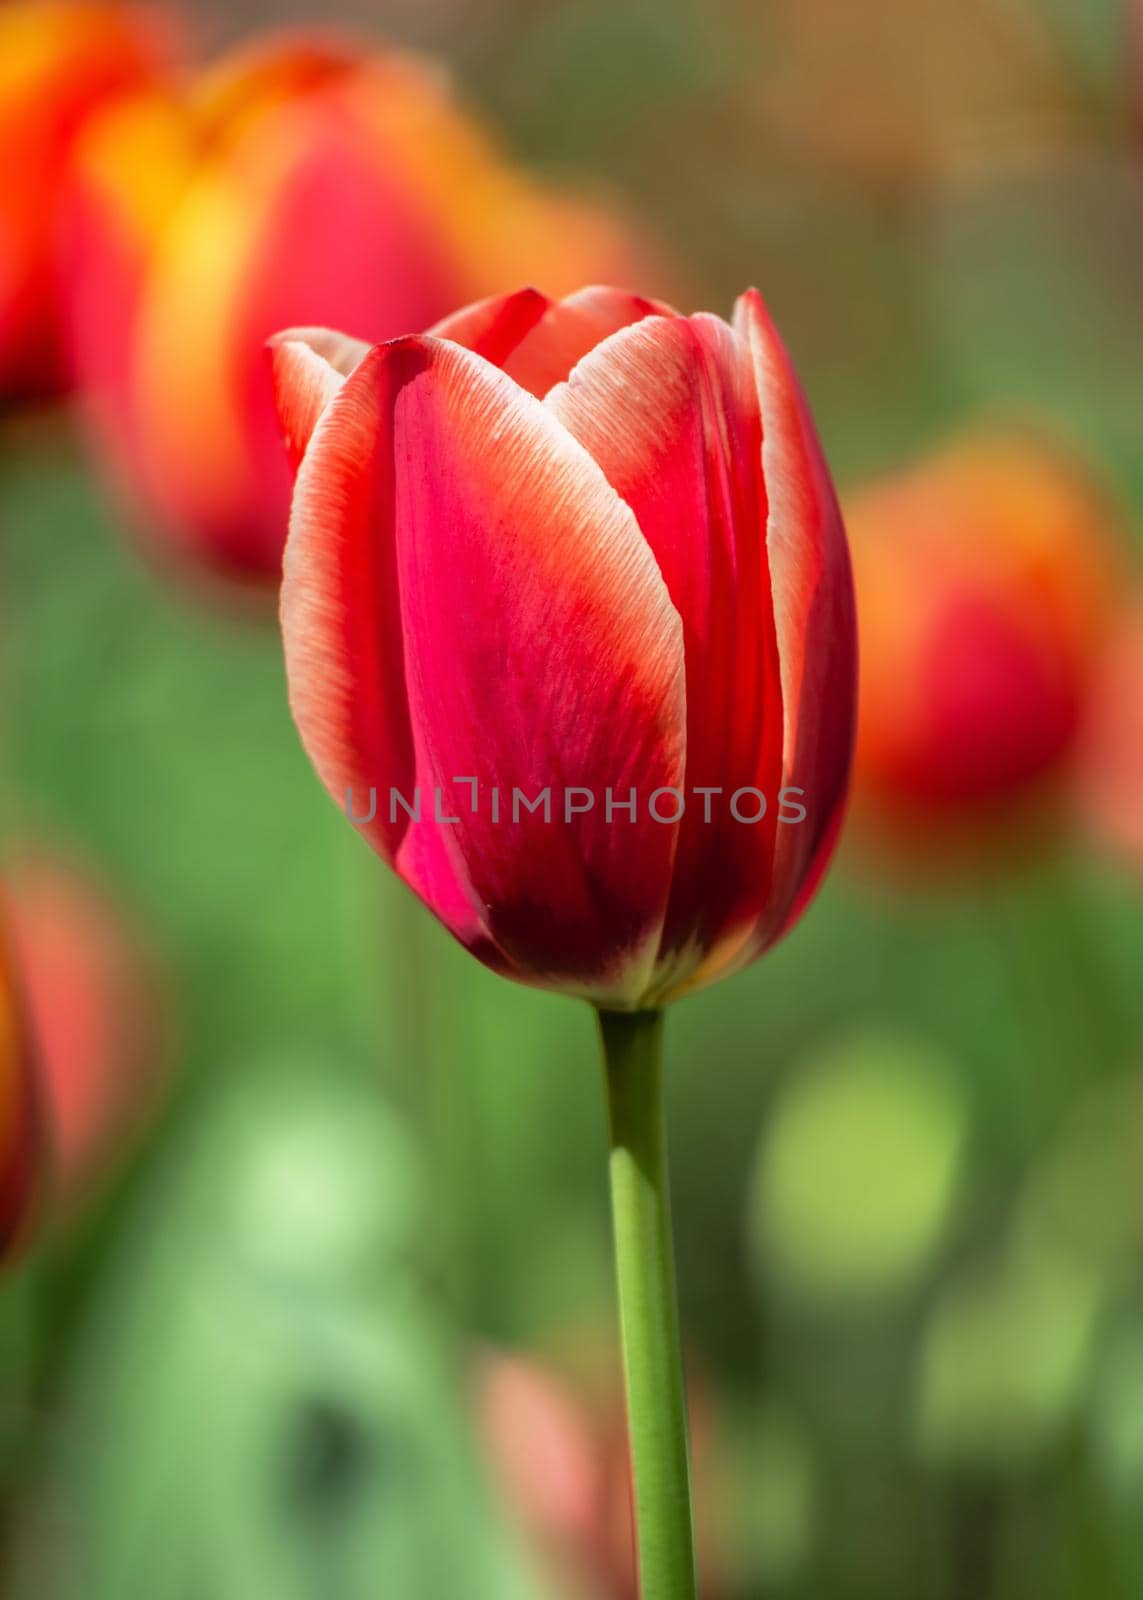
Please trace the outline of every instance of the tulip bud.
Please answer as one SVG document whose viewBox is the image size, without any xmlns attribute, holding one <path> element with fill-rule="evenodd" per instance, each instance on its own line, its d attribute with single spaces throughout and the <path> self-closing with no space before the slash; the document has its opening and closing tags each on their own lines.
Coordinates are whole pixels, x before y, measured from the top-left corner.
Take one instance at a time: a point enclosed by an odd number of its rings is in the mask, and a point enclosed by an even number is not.
<svg viewBox="0 0 1143 1600">
<path fill-rule="evenodd" d="M 1067 454 L 1030 435 L 983 433 L 957 442 L 917 466 L 858 491 L 847 503 L 864 645 L 855 790 L 866 817 L 902 839 L 923 827 L 973 830 L 1058 787 L 1073 751 L 1097 645 L 1108 613 L 1115 567 L 1112 514 L 1100 491 Z"/>
<path fill-rule="evenodd" d="M 158 551 L 249 583 L 277 586 L 289 502 L 290 472 L 279 439 L 263 347 L 270 333 L 292 323 L 343 321 L 375 341 L 429 325 L 452 306 L 535 273 L 563 274 L 569 287 L 582 276 L 627 269 L 633 252 L 625 231 L 603 213 L 548 194 L 509 165 L 432 69 L 397 54 L 364 55 L 347 47 L 290 37 L 234 56 L 179 101 L 147 96 L 103 121 L 85 141 L 82 191 L 75 207 L 69 260 L 74 345 L 98 441 Z"/>
<path fill-rule="evenodd" d="M 814 892 L 836 840 L 847 785 L 853 725 L 855 633 L 848 553 L 831 481 L 793 369 L 757 293 L 742 296 L 732 325 L 706 313 L 690 318 L 618 290 L 594 288 L 555 302 L 532 290 L 459 311 L 429 335 L 370 348 L 326 331 L 282 335 L 273 351 L 282 423 L 299 468 L 285 562 L 282 621 L 292 714 L 320 777 L 376 849 L 468 949 L 503 974 L 619 1010 L 656 1006 L 748 964 L 786 931 Z"/>
<path fill-rule="evenodd" d="M 169 50 L 165 31 L 151 12 L 114 4 L 71 3 L 67 0 L 19 0 L 0 8 L 0 150 L 5 160 L 0 196 L 0 399 L 20 399 L 50 394 L 65 386 L 67 371 L 60 340 L 56 251 L 61 199 L 68 187 L 75 149 L 84 127 L 99 110 L 160 74 Z"/>
</svg>

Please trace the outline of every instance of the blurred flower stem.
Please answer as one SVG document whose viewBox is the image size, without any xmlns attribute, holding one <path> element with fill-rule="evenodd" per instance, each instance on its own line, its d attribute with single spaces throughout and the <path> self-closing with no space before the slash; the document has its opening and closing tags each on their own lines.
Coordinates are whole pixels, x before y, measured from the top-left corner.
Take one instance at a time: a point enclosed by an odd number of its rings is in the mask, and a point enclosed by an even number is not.
<svg viewBox="0 0 1143 1600">
<path fill-rule="evenodd" d="M 600 1013 L 610 1132 L 610 1182 L 631 1453 L 634 1479 L 638 1557 L 642 1600 L 696 1600 L 687 1419 L 670 1214 L 662 1087 L 662 1012 Z"/>
</svg>

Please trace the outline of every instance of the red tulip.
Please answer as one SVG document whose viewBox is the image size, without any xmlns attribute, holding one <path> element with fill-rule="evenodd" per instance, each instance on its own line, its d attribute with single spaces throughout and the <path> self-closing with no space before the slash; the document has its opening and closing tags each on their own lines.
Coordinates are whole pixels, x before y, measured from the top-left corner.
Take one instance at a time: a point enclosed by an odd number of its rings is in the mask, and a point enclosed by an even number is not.
<svg viewBox="0 0 1143 1600">
<path fill-rule="evenodd" d="M 5 159 L 0 194 L 0 398 L 21 398 L 54 392 L 65 385 L 66 367 L 60 348 L 56 253 L 61 198 L 66 190 L 77 141 L 86 124 L 101 108 L 162 72 L 168 52 L 168 35 L 151 12 L 116 4 L 70 3 L 66 0 L 21 0 L 0 7 L 0 147 Z"/>
<path fill-rule="evenodd" d="M 757 293 L 742 296 L 732 325 L 706 313 L 690 318 L 618 290 L 588 289 L 556 302 L 530 290 L 463 310 L 428 335 L 371 348 L 326 332 L 285 334 L 274 349 L 281 418 L 299 468 L 285 565 L 282 616 L 291 705 L 303 742 L 331 795 L 351 804 L 369 842 L 469 949 L 505 975 L 623 1009 L 656 1005 L 748 964 L 787 930 L 815 889 L 836 838 L 848 778 L 853 720 L 855 636 L 848 552 L 830 478 L 797 379 Z"/>
<path fill-rule="evenodd" d="M 145 95 L 102 120 L 84 140 L 81 190 L 73 208 L 69 260 L 75 353 L 98 443 L 156 551 L 238 579 L 277 588 L 291 481 L 278 434 L 263 342 L 283 325 L 344 319 L 375 341 L 429 325 L 453 306 L 538 273 L 565 274 L 568 288 L 587 274 L 627 269 L 634 253 L 627 231 L 598 210 L 548 194 L 509 165 L 475 121 L 458 108 L 438 73 L 393 52 L 368 56 L 349 46 L 298 37 L 266 41 L 227 60 L 181 98 Z"/>
<path fill-rule="evenodd" d="M 1085 724 L 1078 771 L 1081 803 L 1094 838 L 1109 851 L 1137 870 L 1143 870 L 1143 604 L 1137 601 L 1116 625 L 1099 666 Z"/>
<path fill-rule="evenodd" d="M 847 501 L 864 646 L 855 788 L 866 814 L 908 833 L 904 821 L 972 828 L 1061 785 L 1075 745 L 1099 640 L 1106 624 L 1115 563 L 1112 514 L 1100 490 L 1066 453 L 1028 434 L 983 433 L 955 444 L 915 467 L 867 488 Z"/>
</svg>

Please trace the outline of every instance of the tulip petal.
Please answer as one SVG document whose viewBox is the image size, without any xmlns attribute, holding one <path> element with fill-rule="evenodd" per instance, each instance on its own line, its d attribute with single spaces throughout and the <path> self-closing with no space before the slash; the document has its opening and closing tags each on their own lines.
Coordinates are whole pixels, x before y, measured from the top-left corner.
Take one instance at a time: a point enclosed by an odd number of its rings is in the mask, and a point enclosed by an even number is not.
<svg viewBox="0 0 1143 1600">
<path fill-rule="evenodd" d="M 761 915 L 769 889 L 780 782 L 783 717 L 765 535 L 767 504 L 758 403 L 747 349 L 724 321 L 703 315 L 690 319 L 653 317 L 623 330 L 594 349 L 544 402 L 588 449 L 639 520 L 684 625 L 687 685 L 687 809 L 681 827 L 675 878 L 663 940 L 660 980 L 668 984 L 690 971 L 706 949 L 724 938 L 744 936 Z M 738 789 L 760 789 L 768 804 L 760 822 L 736 820 L 730 802 Z M 745 795 L 737 803 L 742 816 L 752 818 L 759 802 Z M 702 787 L 719 791 L 709 801 L 691 798 Z"/>
<path fill-rule="evenodd" d="M 472 349 L 501 368 L 530 393 L 542 398 L 554 385 L 565 380 L 578 362 L 611 333 L 651 315 L 673 315 L 670 308 L 658 302 L 609 287 L 588 287 L 559 300 L 552 300 L 532 289 L 483 301 L 462 310 L 433 327 L 433 334 Z"/>
<path fill-rule="evenodd" d="M 553 302 L 538 290 L 528 287 L 510 294 L 489 297 L 456 311 L 433 326 L 429 334 L 461 345 L 500 367 L 504 367 L 514 352 L 549 311 Z"/>
<path fill-rule="evenodd" d="M 683 772 L 685 707 L 681 623 L 636 521 L 596 464 L 545 408 L 487 362 L 448 341 L 415 337 L 372 350 L 322 415 L 300 469 L 285 565 L 282 610 L 291 706 L 304 744 L 331 794 L 420 790 L 424 812 L 420 824 L 384 805 L 363 831 L 466 945 L 534 981 L 614 1004 L 638 1003 L 659 939 L 676 830 L 605 814 L 604 792 L 678 786 Z M 591 809 L 564 821 L 560 800 L 571 785 L 597 796 Z M 552 786 L 553 819 L 512 805 L 515 789 L 532 799 Z M 456 821 L 438 823 L 430 816 L 438 789 L 442 816 Z M 500 818 L 493 814 L 491 789 L 500 791 Z"/>
<path fill-rule="evenodd" d="M 784 783 L 805 790 L 806 822 L 780 830 L 773 904 L 754 936 L 746 960 L 767 947 L 791 926 L 815 892 L 836 842 L 844 810 L 854 741 L 857 644 L 854 593 L 847 541 L 838 502 L 809 408 L 789 357 L 757 290 L 741 296 L 735 311 L 735 327 L 751 351 L 762 419 L 764 470 L 769 491 L 768 538 L 786 717 Z"/>
<path fill-rule="evenodd" d="M 328 329 L 297 328 L 275 335 L 269 342 L 275 401 L 291 464 L 296 468 L 302 457 L 319 417 L 370 348 L 367 343 Z"/>
</svg>

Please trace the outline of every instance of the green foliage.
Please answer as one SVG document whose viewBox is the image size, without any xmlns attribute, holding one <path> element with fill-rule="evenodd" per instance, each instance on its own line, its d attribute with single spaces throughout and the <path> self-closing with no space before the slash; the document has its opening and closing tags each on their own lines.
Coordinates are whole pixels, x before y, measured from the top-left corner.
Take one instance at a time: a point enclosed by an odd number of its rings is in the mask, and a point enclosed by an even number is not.
<svg viewBox="0 0 1143 1600">
<path fill-rule="evenodd" d="M 953 1076 L 923 1049 L 893 1034 L 873 1033 L 857 1037 L 800 1067 L 772 1110 L 759 1155 L 752 1198 L 754 1243 L 764 1276 L 772 1274 L 794 1294 L 826 1299 L 878 1298 L 907 1286 L 929 1260 L 945 1234 L 957 1196 L 967 1129 L 967 1112 Z"/>
<path fill-rule="evenodd" d="M 453 1357 L 421 1280 L 414 1248 L 425 1198 L 404 1130 L 380 1102 L 374 1083 L 324 1062 L 273 1061 L 241 1064 L 229 1080 L 197 1105 L 163 1170 L 141 1193 L 85 1335 L 66 1425 L 48 1463 L 48 1491 L 62 1506 L 71 1532 L 54 1593 L 90 1600 L 150 1600 L 200 1587 L 218 1600 L 350 1600 L 388 1592 L 428 1600 L 452 1592 L 501 1597 L 535 1594 L 481 1484 Z M 28 1595 L 41 1593 L 43 1552 L 30 1549 Z"/>
</svg>

